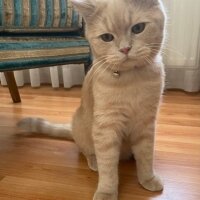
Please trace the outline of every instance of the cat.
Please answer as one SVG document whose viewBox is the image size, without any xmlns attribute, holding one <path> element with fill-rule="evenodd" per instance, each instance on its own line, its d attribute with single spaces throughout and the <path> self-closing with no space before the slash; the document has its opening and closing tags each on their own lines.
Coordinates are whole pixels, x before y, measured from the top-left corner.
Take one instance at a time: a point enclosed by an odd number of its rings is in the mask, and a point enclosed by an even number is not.
<svg viewBox="0 0 200 200">
<path fill-rule="evenodd" d="M 93 170 L 98 171 L 99 175 L 98 186 L 94 196 L 93 200 L 118 200 L 118 164 L 120 159 L 127 159 L 134 155 L 136 162 L 138 180 L 143 187 L 151 191 L 159 191 L 163 189 L 163 185 L 160 179 L 154 172 L 153 165 L 154 145 L 157 111 L 158 113 L 160 101 L 164 86 L 165 75 L 163 62 L 162 61 L 161 50 L 165 34 L 165 22 L 166 17 L 162 3 L 158 0 L 72 0 L 73 5 L 84 18 L 86 25 L 86 36 L 91 46 L 91 50 L 93 55 L 93 65 L 86 76 L 84 82 L 82 90 L 81 105 L 77 110 L 73 118 L 72 125 L 64 125 L 54 124 L 39 118 L 30 118 L 22 119 L 17 125 L 28 133 L 40 133 L 52 136 L 66 138 L 66 140 L 74 140 L 80 150 L 86 157 L 89 167 Z"/>
</svg>

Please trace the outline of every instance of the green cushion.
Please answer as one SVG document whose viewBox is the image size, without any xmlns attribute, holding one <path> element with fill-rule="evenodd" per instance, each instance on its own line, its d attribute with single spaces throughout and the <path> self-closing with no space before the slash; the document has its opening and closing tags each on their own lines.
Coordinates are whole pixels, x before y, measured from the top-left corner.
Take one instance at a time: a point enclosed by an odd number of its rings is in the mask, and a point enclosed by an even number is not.
<svg viewBox="0 0 200 200">
<path fill-rule="evenodd" d="M 82 37 L 45 37 L 15 37 L 9 38 L 11 37 L 0 37 L 0 71 L 16 70 L 28 68 L 33 68 L 52 65 L 57 65 L 69 63 L 78 63 L 89 62 L 90 58 L 90 51 L 88 42 Z"/>
</svg>

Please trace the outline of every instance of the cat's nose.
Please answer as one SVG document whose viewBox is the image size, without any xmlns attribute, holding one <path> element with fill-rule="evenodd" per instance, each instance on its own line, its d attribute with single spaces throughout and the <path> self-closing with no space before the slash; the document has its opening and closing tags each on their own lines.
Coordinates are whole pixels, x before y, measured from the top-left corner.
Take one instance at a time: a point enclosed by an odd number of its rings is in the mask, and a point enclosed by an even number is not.
<svg viewBox="0 0 200 200">
<path fill-rule="evenodd" d="M 128 54 L 131 49 L 131 47 L 126 47 L 124 48 L 123 48 L 119 50 L 121 53 Z"/>
</svg>

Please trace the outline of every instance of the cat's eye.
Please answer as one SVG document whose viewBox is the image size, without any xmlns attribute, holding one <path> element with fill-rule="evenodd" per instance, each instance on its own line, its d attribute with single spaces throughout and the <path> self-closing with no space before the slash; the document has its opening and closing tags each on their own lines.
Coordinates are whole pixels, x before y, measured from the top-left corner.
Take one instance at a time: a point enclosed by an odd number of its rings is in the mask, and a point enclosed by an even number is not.
<svg viewBox="0 0 200 200">
<path fill-rule="evenodd" d="M 113 35 L 109 33 L 104 33 L 106 34 L 103 34 L 99 37 L 105 42 L 110 42 L 114 40 L 114 36 Z"/>
<path fill-rule="evenodd" d="M 146 23 L 139 23 L 135 25 L 132 27 L 132 32 L 135 34 L 139 34 L 143 32 L 146 26 Z"/>
</svg>

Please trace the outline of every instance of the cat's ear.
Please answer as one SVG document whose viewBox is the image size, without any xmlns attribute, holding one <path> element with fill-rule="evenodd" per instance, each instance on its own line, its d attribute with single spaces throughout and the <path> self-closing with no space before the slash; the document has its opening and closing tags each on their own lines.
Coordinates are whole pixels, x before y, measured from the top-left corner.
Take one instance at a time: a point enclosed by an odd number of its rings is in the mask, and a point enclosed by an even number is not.
<svg viewBox="0 0 200 200">
<path fill-rule="evenodd" d="M 161 4 L 161 0 L 153 0 L 153 2 L 156 6 L 157 5 Z"/>
<path fill-rule="evenodd" d="M 95 10 L 95 1 L 97 0 L 71 0 L 72 3 L 75 8 L 82 16 L 86 21 L 92 16 Z"/>
<path fill-rule="evenodd" d="M 146 4 L 153 5 L 158 5 L 160 2 L 160 0 L 143 0 L 142 2 Z M 140 1 L 141 3 L 141 0 L 137 0 L 135 1 Z"/>
<path fill-rule="evenodd" d="M 154 1 L 156 4 L 160 4 L 161 2 L 161 0 L 154 0 Z"/>
</svg>

